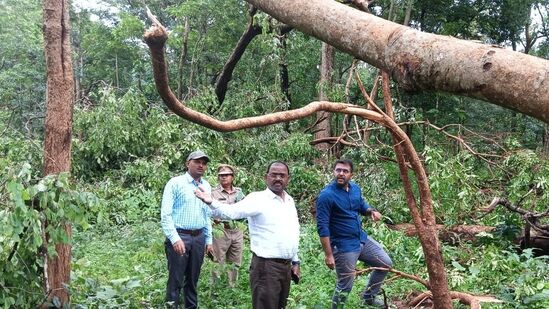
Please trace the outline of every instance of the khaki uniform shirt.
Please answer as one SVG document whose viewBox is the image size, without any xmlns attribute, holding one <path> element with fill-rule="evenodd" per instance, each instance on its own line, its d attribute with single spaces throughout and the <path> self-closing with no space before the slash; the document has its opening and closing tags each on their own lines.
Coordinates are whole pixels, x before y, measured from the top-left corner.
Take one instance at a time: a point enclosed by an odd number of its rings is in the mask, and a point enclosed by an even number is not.
<svg viewBox="0 0 549 309">
<path fill-rule="evenodd" d="M 219 185 L 213 189 L 211 193 L 212 198 L 222 203 L 227 204 L 234 204 L 242 200 L 245 196 L 240 187 L 233 187 L 233 192 L 229 193 L 223 189 L 222 185 Z M 230 230 L 236 228 L 236 224 L 235 220 L 231 220 L 225 221 L 222 222 L 226 225 L 230 226 Z"/>
</svg>

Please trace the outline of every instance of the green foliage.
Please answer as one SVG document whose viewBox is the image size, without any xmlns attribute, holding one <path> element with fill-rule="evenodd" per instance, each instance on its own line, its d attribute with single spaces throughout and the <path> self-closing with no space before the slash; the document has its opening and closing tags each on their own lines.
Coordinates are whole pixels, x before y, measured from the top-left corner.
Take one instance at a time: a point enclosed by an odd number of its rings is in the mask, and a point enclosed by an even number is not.
<svg viewBox="0 0 549 309">
<path fill-rule="evenodd" d="M 1 175 L 2 183 L 0 190 L 0 198 L 2 202 L 0 210 L 0 237 L 1 241 L 0 254 L 2 276 L 0 280 L 0 305 L 4 307 L 34 305 L 40 304 L 44 298 L 41 287 L 44 254 L 55 255 L 55 245 L 59 243 L 70 243 L 71 239 L 64 229 L 64 224 L 71 224 L 76 227 L 88 228 L 88 213 L 97 205 L 95 196 L 75 190 L 70 183 L 68 174 L 64 173 L 57 176 L 53 175 L 47 176 L 37 181 L 31 177 L 34 173 L 28 163 L 24 163 L 11 166 L 3 166 Z M 50 241 L 45 243 L 45 234 Z"/>
<path fill-rule="evenodd" d="M 71 241 L 59 228 L 61 222 L 70 222 L 75 228 L 73 271 L 70 285 L 74 305 L 91 308 L 132 307 L 162 307 L 164 298 L 166 273 L 162 234 L 158 223 L 161 193 L 168 178 L 182 173 L 187 153 L 200 148 L 213 158 L 205 177 L 215 185 L 215 169 L 220 162 L 237 166 L 236 184 L 248 192 L 264 189 L 265 168 L 273 159 L 289 162 L 292 178 L 288 190 L 296 200 L 302 227 L 301 251 L 303 282 L 292 286 L 290 308 L 324 308 L 330 302 L 336 275 L 325 267 L 323 255 L 310 214 L 316 195 L 331 178 L 331 158 L 309 146 L 311 119 L 229 133 L 214 132 L 178 118 L 161 105 L 151 75 L 149 54 L 141 39 L 145 20 L 142 8 L 133 6 L 133 2 L 107 1 L 120 10 L 108 12 L 100 10 L 71 12 L 75 76 L 79 83 L 79 97 L 74 114 L 72 175 L 78 180 L 76 189 L 66 176 L 40 178 L 42 143 L 40 136 L 45 86 L 40 1 L 26 0 L 15 2 L 0 1 L 0 24 L 10 27 L 0 27 L 0 180 L 0 262 L 0 307 L 29 307 L 44 301 L 41 287 L 43 255 L 52 250 L 43 246 L 42 233 L 47 231 L 56 242 Z M 447 132 L 466 139 L 477 151 L 500 153 L 504 159 L 494 158 L 497 167 L 487 165 L 441 134 L 414 124 L 405 127 L 427 168 L 438 222 L 446 224 L 490 224 L 498 227 L 494 233 L 485 233 L 476 244 L 461 242 L 458 247 L 443 246 L 451 286 L 454 290 L 496 295 L 509 303 L 488 307 L 544 307 L 547 303 L 547 259 L 533 257 L 530 250 L 518 254 L 506 237 L 514 238 L 523 226 L 522 218 L 501 208 L 479 220 L 476 211 L 494 196 L 507 197 L 513 203 L 521 202 L 531 210 L 542 212 L 549 201 L 548 178 L 549 164 L 539 153 L 546 124 L 483 102 L 445 94 L 407 95 L 393 85 L 397 121 L 427 120 L 439 126 L 449 125 Z M 224 104 L 219 103 L 211 87 L 247 24 L 247 4 L 243 1 L 186 1 L 174 4 L 156 0 L 147 3 L 171 33 L 166 50 L 172 87 L 181 75 L 185 105 L 223 120 L 260 115 L 304 106 L 318 97 L 320 42 L 293 29 L 282 42 L 278 33 L 263 32 L 252 41 L 236 68 Z M 520 42 L 528 7 L 537 1 L 421 1 L 413 1 L 412 26 L 426 31 L 495 43 L 514 44 Z M 410 217 L 388 133 L 374 128 L 368 147 L 333 149 L 336 154 L 353 159 L 357 167 L 353 177 L 361 186 L 367 201 L 382 212 L 387 221 L 397 223 L 410 222 Z M 227 289 L 225 280 L 211 285 L 208 278 L 213 265 L 206 261 L 200 281 L 200 300 L 205 308 L 249 308 L 251 298 L 246 273 L 250 255 L 247 244 L 237 289 Z M 386 246 L 399 270 L 426 277 L 425 261 L 418 240 L 367 222 L 368 232 Z M 333 87 L 326 90 L 331 101 L 345 101 L 345 86 L 352 57 L 337 52 L 334 64 Z M 399 300 L 414 290 L 424 289 L 417 283 L 392 279 L 384 288 L 391 300 Z M 396 21 L 403 21 L 407 1 L 376 1 L 376 13 L 386 17 L 392 2 Z M 359 64 L 358 71 L 366 87 L 371 86 L 378 70 Z M 290 80 L 289 99 L 281 90 L 280 66 L 286 66 Z M 359 291 L 367 283 L 360 277 L 349 300 L 350 309 L 359 306 Z M 190 23 L 186 59 L 181 59 L 185 17 Z M 549 50 L 546 38 L 540 37 L 533 53 L 543 56 Z M 491 133 L 494 141 L 467 135 L 460 125 L 481 133 Z M 350 103 L 365 104 L 355 85 L 350 88 Z M 260 25 L 277 24 L 260 12 L 254 17 Z M 336 134 L 341 131 L 343 116 L 332 117 Z M 45 219 L 51 223 L 45 231 L 41 226 Z"/>
<path fill-rule="evenodd" d="M 72 303 L 85 308 L 91 308 L 104 307 L 108 308 L 119 307 L 161 307 L 165 293 L 165 267 L 164 252 L 161 231 L 155 223 L 146 222 L 134 226 L 118 225 L 114 228 L 101 229 L 91 233 L 75 233 L 75 239 L 81 246 L 74 247 L 70 289 L 73 296 Z"/>
<path fill-rule="evenodd" d="M 85 307 L 146 306 L 159 308 L 163 304 L 167 275 L 162 234 L 158 222 L 144 222 L 143 224 L 128 226 L 124 225 L 83 233 L 76 233 L 75 238 L 81 246 L 75 247 L 71 290 L 73 294 L 73 303 Z M 504 305 L 487 305 L 488 308 L 543 308 L 547 303 L 548 264 L 545 258 L 535 258 L 529 250 L 520 254 L 489 244 L 477 247 L 466 244 L 460 248 L 443 246 L 451 289 L 479 294 L 492 294 L 506 301 Z M 292 284 L 288 308 L 328 308 L 336 281 L 335 273 L 325 266 L 323 253 L 314 224 L 303 224 L 301 229 L 300 252 L 302 279 L 299 285 Z M 236 287 L 232 289 L 227 287 L 228 282 L 224 276 L 215 283 L 211 283 L 211 272 L 217 265 L 206 259 L 203 266 L 199 282 L 199 301 L 204 308 L 251 308 L 251 293 L 249 289 L 247 270 L 250 260 L 249 242 L 245 241 L 243 261 Z M 396 269 L 425 278 L 427 276 L 420 244 L 417 238 L 402 237 L 401 233 L 387 229 L 382 225 L 367 223 L 366 228 L 371 236 L 384 245 L 392 258 Z M 425 290 L 421 285 L 413 281 L 398 279 L 391 274 L 383 288 L 390 301 L 397 300 L 415 290 Z M 358 278 L 348 300 L 349 307 L 358 307 L 360 303 L 360 293 L 367 283 L 367 274 Z M 359 270 L 367 266 L 358 264 Z"/>
<path fill-rule="evenodd" d="M 425 163 L 426 167 L 429 172 L 429 182 L 436 215 L 439 220 L 446 225 L 450 225 L 460 223 L 467 223 L 472 206 L 480 203 L 479 192 L 478 175 L 476 175 L 474 158 L 469 152 L 462 152 L 455 155 L 449 156 L 441 149 L 436 149 L 427 147 L 424 152 Z"/>
<path fill-rule="evenodd" d="M 9 110 L 12 115 L 12 125 L 21 131 L 28 120 L 27 127 L 30 131 L 41 130 L 40 123 L 35 119 L 44 113 L 45 76 L 43 44 L 41 21 L 42 12 L 41 1 L 35 0 L 24 0 L 20 1 L 0 1 L 0 41 L 3 42 L 0 47 L 0 110 Z"/>
<path fill-rule="evenodd" d="M 75 111 L 74 130 L 74 160 L 73 168 L 77 177 L 85 177 L 110 169 L 121 169 L 126 163 L 142 157 L 158 158 L 163 161 L 154 164 L 163 165 L 165 162 L 169 166 L 180 162 L 181 154 L 174 142 L 178 139 L 182 138 L 192 144 L 191 134 L 186 135 L 182 130 L 181 124 L 176 122 L 177 118 L 167 114 L 161 109 L 155 106 L 149 106 L 142 96 L 134 91 L 129 91 L 122 98 L 117 98 L 114 93 L 106 89 L 100 105 L 91 111 L 83 109 Z M 156 183 L 152 179 L 151 184 Z"/>
</svg>

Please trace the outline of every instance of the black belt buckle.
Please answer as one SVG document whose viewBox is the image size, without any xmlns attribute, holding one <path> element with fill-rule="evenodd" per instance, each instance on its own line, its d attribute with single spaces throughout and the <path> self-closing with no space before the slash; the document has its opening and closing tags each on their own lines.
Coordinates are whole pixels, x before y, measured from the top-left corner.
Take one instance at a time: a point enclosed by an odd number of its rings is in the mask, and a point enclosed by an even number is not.
<svg viewBox="0 0 549 309">
<path fill-rule="evenodd" d="M 187 234 L 193 236 L 197 236 L 201 234 L 202 233 L 202 229 L 191 230 L 181 229 L 176 229 L 178 233 L 179 233 Z"/>
<path fill-rule="evenodd" d="M 265 258 L 258 256 L 254 253 L 253 254 L 253 255 L 260 259 L 268 261 L 270 261 L 282 264 L 291 264 L 291 259 L 275 258 Z"/>
<path fill-rule="evenodd" d="M 290 259 L 274 258 L 273 258 L 268 259 L 271 260 L 277 263 L 286 264 L 290 264 L 291 262 L 291 260 Z"/>
</svg>

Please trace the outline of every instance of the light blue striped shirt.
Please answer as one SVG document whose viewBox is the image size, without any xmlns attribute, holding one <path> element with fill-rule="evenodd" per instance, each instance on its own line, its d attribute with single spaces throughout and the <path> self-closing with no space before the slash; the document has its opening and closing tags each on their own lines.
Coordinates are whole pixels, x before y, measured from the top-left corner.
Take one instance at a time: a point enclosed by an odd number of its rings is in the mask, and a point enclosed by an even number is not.
<svg viewBox="0 0 549 309">
<path fill-rule="evenodd" d="M 170 179 L 164 188 L 161 207 L 161 225 L 164 233 L 171 242 L 173 244 L 181 239 L 176 230 L 177 228 L 190 230 L 203 229 L 206 239 L 206 244 L 212 244 L 212 232 L 210 217 L 211 212 L 207 204 L 203 202 L 195 196 L 194 191 L 200 186 L 206 193 L 211 194 L 211 186 L 205 179 L 201 179 L 197 184 L 188 172 L 183 175 L 177 176 Z"/>
</svg>

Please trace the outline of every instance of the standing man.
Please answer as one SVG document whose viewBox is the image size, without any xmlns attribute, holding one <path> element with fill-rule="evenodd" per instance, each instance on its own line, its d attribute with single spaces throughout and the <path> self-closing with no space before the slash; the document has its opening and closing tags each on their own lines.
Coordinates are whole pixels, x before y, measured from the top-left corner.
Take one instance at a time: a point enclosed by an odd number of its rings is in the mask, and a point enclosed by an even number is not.
<svg viewBox="0 0 549 309">
<path fill-rule="evenodd" d="M 238 269 L 241 265 L 243 246 L 243 231 L 241 226 L 234 220 L 228 220 L 222 221 L 218 219 L 214 219 L 215 224 L 221 226 L 222 231 L 217 231 L 222 233 L 214 233 L 213 238 L 213 245 L 214 261 L 219 263 L 219 266 L 223 266 L 226 260 L 230 265 L 228 271 L 228 279 L 230 287 L 234 287 L 238 277 Z M 212 198 L 222 203 L 229 204 L 234 204 L 245 198 L 241 189 L 233 186 L 235 169 L 232 165 L 223 164 L 218 167 L 218 186 L 212 190 Z M 220 271 L 217 269 L 212 272 L 214 283 L 220 276 Z"/>
<path fill-rule="evenodd" d="M 219 216 L 229 219 L 235 219 L 248 218 L 251 248 L 253 255 L 250 267 L 250 282 L 252 293 L 252 305 L 254 309 L 276 309 L 285 308 L 290 289 L 290 283 L 292 279 L 297 283 L 300 276 L 300 271 L 298 253 L 299 236 L 300 232 L 297 212 L 293 198 L 285 190 L 291 177 L 287 164 L 281 161 L 275 161 L 269 165 L 265 179 L 268 188 L 263 191 L 253 192 L 239 202 L 233 205 L 226 205 L 214 200 L 203 190 L 196 190 L 195 194 L 212 208 L 214 216 Z"/>
<path fill-rule="evenodd" d="M 207 169 L 209 158 L 203 151 L 194 151 L 188 155 L 186 162 L 187 173 L 170 179 L 164 189 L 161 208 L 161 223 L 163 231 L 166 236 L 165 247 L 168 269 L 168 277 L 166 297 L 166 302 L 170 308 L 180 308 L 180 293 L 183 288 L 185 302 L 184 308 L 198 308 L 197 285 L 205 252 L 212 252 L 212 239 L 209 207 L 194 195 L 194 191 L 198 188 L 207 192 L 211 192 L 211 185 L 202 177 Z"/>
<path fill-rule="evenodd" d="M 332 308 L 342 308 L 353 285 L 355 277 L 355 267 L 358 259 L 372 267 L 392 267 L 392 261 L 380 244 L 366 234 L 362 228 L 360 215 L 371 217 L 373 221 L 381 220 L 381 214 L 366 203 L 362 196 L 361 190 L 356 183 L 352 182 L 353 163 L 349 160 L 342 159 L 335 162 L 334 167 L 334 180 L 321 191 L 317 199 L 317 228 L 325 255 L 325 264 L 331 269 L 335 268 L 337 276 L 337 283 L 332 300 Z M 365 304 L 376 306 L 383 306 L 384 302 L 376 297 L 387 274 L 386 271 L 376 270 L 371 273 L 368 284 L 362 296 Z"/>
</svg>

